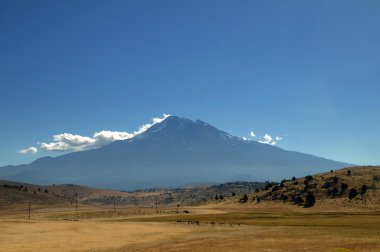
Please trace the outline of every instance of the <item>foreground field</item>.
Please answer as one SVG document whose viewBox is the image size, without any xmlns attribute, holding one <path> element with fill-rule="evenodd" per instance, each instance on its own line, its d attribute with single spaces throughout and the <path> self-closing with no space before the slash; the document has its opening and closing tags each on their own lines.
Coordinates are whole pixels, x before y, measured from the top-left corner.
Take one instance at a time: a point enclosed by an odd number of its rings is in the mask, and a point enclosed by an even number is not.
<svg viewBox="0 0 380 252">
<path fill-rule="evenodd" d="M 87 209 L 79 213 L 57 212 L 53 213 L 41 211 L 33 215 L 32 220 L 25 220 L 24 216 L 8 214 L 0 217 L 0 251 L 158 251 L 337 251 L 380 251 L 380 211 L 333 211 L 317 209 L 307 209 L 277 206 L 256 208 L 248 207 L 239 207 L 207 206 L 205 207 L 181 209 L 175 208 L 161 209 L 158 214 L 152 209 L 139 209 L 133 208 L 114 211 L 95 209 Z"/>
</svg>

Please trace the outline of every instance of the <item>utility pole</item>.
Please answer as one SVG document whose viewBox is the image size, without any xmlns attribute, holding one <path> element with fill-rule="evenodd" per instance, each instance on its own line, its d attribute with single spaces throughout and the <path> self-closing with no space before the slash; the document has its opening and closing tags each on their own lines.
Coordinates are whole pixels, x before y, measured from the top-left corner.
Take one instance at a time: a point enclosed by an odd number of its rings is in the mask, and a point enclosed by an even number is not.
<svg viewBox="0 0 380 252">
<path fill-rule="evenodd" d="M 30 221 L 31 215 L 31 203 L 29 200 L 28 204 L 29 208 L 28 206 L 28 218 Z"/>
<path fill-rule="evenodd" d="M 155 197 L 155 202 L 156 214 L 158 211 L 158 203 L 157 194 Z"/>
<path fill-rule="evenodd" d="M 114 195 L 113 202 L 113 206 L 115 212 L 116 210 L 116 198 Z"/>
<path fill-rule="evenodd" d="M 77 213 L 78 207 L 78 195 L 79 194 L 75 193 L 76 201 L 76 207 L 75 205 L 76 209 L 76 213 Z"/>
</svg>

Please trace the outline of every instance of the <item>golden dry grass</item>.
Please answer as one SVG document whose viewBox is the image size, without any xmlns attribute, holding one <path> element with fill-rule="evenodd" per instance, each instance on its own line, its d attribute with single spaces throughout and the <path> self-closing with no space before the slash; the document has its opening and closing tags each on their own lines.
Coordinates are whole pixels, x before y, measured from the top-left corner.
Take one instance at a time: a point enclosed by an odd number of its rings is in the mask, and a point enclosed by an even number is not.
<svg viewBox="0 0 380 252">
<path fill-rule="evenodd" d="M 31 221 L 24 220 L 26 217 L 9 215 L 0 218 L 0 251 L 96 251 L 100 252 L 111 251 L 264 251 L 380 251 L 380 212 L 372 211 L 348 211 L 343 209 L 338 211 L 291 208 L 278 206 L 257 208 L 249 207 L 208 206 L 197 208 L 189 208 L 190 214 L 175 214 L 177 208 L 162 209 L 158 214 L 152 209 L 131 208 L 121 209 L 114 213 L 108 210 L 94 209 L 86 209 L 77 214 L 70 212 L 59 212 L 55 213 L 43 212 L 35 213 Z"/>
</svg>

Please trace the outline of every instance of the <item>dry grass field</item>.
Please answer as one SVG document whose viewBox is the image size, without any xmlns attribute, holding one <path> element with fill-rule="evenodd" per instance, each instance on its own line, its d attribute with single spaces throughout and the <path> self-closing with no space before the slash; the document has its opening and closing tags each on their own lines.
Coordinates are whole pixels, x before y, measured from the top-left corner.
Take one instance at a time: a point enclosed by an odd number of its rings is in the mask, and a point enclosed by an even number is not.
<svg viewBox="0 0 380 252">
<path fill-rule="evenodd" d="M 238 183 L 228 187 L 223 199 L 213 199 L 217 190 L 225 190 L 225 185 L 209 189 L 178 191 L 182 199 L 198 193 L 203 197 L 210 193 L 208 202 L 192 206 L 163 200 L 174 195 L 170 193 L 160 199 L 157 212 L 153 201 L 159 192 L 117 192 L 100 190 L 72 185 L 60 185 L 41 188 L 25 183 L 21 189 L 19 183 L 6 181 L 0 189 L 0 251 L 47 251 L 121 252 L 126 251 L 258 251 L 380 251 L 380 167 L 354 167 L 315 175 L 307 184 L 305 178 L 285 181 L 253 193 L 248 193 L 247 201 L 241 202 L 242 194 L 230 195 L 230 189 L 236 190 L 246 184 Z M 305 192 L 313 192 L 317 200 L 312 207 L 305 207 L 301 204 L 294 204 L 292 197 L 305 194 Z M 116 195 L 127 200 L 124 204 L 120 201 L 115 206 L 108 200 Z M 77 192 L 81 195 L 76 213 L 76 202 L 70 196 Z M 359 193 L 349 199 L 349 191 L 354 187 Z M 99 204 L 88 204 L 89 199 L 101 199 Z M 30 220 L 28 212 L 28 202 L 32 202 Z M 139 199 L 140 205 L 129 204 L 135 199 Z M 333 195 L 329 192 L 335 188 L 337 192 Z M 364 185 L 368 186 L 365 191 L 361 190 Z M 262 199 L 259 203 L 257 197 Z"/>
<path fill-rule="evenodd" d="M 157 214 L 153 208 L 126 208 L 115 211 L 106 210 L 99 208 L 90 208 L 82 209 L 77 213 L 64 209 L 60 211 L 52 209 L 39 210 L 33 214 L 31 220 L 27 220 L 25 215 L 9 213 L 4 213 L 0 218 L 0 251 L 131 251 L 380 251 L 380 211 L 352 210 L 342 209 L 338 210 L 318 208 L 314 209 L 305 209 L 283 205 L 264 205 L 260 207 L 244 206 L 210 205 L 194 208 L 161 208 Z"/>
</svg>

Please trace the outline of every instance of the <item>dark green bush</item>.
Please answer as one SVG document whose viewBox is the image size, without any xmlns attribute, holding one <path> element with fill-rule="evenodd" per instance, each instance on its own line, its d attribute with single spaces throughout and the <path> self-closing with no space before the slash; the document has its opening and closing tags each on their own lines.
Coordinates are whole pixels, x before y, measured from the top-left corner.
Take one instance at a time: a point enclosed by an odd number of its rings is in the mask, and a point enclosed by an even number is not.
<svg viewBox="0 0 380 252">
<path fill-rule="evenodd" d="M 344 192 L 348 187 L 349 186 L 345 183 L 342 183 L 341 186 L 341 192 Z"/>
<path fill-rule="evenodd" d="M 299 204 L 304 203 L 304 201 L 301 196 L 298 195 L 293 198 L 293 203 L 295 204 Z"/>
<path fill-rule="evenodd" d="M 316 201 L 316 199 L 313 193 L 312 192 L 308 192 L 306 196 L 305 203 L 304 202 L 304 207 L 306 208 L 314 206 L 314 205 Z"/>
<path fill-rule="evenodd" d="M 356 189 L 355 188 L 351 188 L 353 189 L 350 189 L 348 196 L 350 200 L 355 198 L 357 195 L 358 194 Z"/>
<path fill-rule="evenodd" d="M 313 180 L 313 177 L 310 175 L 309 175 L 305 177 L 305 180 L 308 181 L 308 182 Z"/>
<path fill-rule="evenodd" d="M 248 201 L 248 197 L 245 193 L 244 196 L 240 199 L 240 203 L 244 203 Z"/>
<path fill-rule="evenodd" d="M 362 196 L 367 192 L 368 188 L 367 186 L 363 184 L 360 190 L 360 193 Z"/>
</svg>

